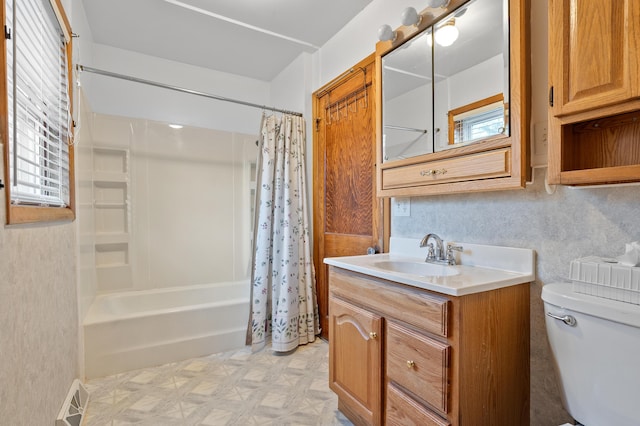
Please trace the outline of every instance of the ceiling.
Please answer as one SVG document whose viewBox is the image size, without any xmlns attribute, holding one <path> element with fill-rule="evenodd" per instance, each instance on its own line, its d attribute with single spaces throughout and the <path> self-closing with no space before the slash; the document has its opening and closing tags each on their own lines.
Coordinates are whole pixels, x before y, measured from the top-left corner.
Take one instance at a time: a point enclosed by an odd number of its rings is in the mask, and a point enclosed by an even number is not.
<svg viewBox="0 0 640 426">
<path fill-rule="evenodd" d="M 157 57 L 270 82 L 302 52 L 313 53 L 365 7 L 372 0 L 108 0 L 82 0 L 94 42 Z"/>
</svg>

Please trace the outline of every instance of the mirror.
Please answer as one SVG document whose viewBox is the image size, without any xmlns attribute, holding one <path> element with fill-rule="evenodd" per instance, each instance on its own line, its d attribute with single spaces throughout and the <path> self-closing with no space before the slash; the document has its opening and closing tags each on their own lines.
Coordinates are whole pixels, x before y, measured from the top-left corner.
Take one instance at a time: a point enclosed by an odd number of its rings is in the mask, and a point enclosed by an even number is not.
<svg viewBox="0 0 640 426">
<path fill-rule="evenodd" d="M 431 53 L 432 33 L 429 29 L 420 34 L 382 58 L 382 96 L 384 121 L 383 126 L 383 144 L 384 160 L 402 159 L 426 153 L 433 152 L 433 114 L 432 57 Z"/>
<path fill-rule="evenodd" d="M 430 27 L 382 57 L 383 127 L 383 161 L 397 160 L 440 151 L 497 138 L 509 137 L 509 25 L 507 0 L 470 0 L 436 22 Z"/>
</svg>

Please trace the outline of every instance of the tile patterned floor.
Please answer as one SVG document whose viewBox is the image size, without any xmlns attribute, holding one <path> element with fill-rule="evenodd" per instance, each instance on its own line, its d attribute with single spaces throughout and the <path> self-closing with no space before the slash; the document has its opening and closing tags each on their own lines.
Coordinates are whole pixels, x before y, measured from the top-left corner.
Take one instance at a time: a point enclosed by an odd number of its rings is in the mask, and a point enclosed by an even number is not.
<svg viewBox="0 0 640 426">
<path fill-rule="evenodd" d="M 337 397 L 328 389 L 328 343 L 318 339 L 313 343 L 300 347 L 290 355 L 276 355 L 268 348 L 253 354 L 248 348 L 116 375 L 89 381 L 85 384 L 90 394 L 89 405 L 86 412 L 85 426 L 146 425 L 150 426 L 227 425 L 352 425 L 337 409 Z"/>
</svg>

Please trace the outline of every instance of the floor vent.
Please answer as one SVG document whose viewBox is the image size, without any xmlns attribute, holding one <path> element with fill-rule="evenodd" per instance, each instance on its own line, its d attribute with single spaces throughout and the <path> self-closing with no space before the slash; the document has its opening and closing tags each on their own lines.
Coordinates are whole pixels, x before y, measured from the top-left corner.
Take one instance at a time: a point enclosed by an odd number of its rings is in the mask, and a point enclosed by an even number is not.
<svg viewBox="0 0 640 426">
<path fill-rule="evenodd" d="M 79 426 L 82 424 L 84 413 L 88 403 L 89 395 L 87 391 L 79 380 L 77 378 L 72 384 L 67 396 L 55 422 L 55 426 Z"/>
</svg>

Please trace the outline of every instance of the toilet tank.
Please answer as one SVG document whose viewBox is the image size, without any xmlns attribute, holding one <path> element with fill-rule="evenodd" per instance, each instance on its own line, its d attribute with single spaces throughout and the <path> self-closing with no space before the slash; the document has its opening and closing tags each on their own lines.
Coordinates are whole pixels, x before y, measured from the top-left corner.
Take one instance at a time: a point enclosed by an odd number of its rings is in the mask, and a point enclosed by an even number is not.
<svg viewBox="0 0 640 426">
<path fill-rule="evenodd" d="M 573 292 L 571 283 L 556 283 L 543 286 L 542 293 L 548 337 L 560 379 L 564 406 L 574 419 L 587 426 L 613 425 L 620 426 L 638 426 L 640 422 L 640 306 Z M 575 319 L 575 325 L 570 325 L 561 320 L 552 318 L 549 314 L 561 317 L 568 316 Z M 572 322 L 569 317 L 566 322 Z"/>
</svg>

